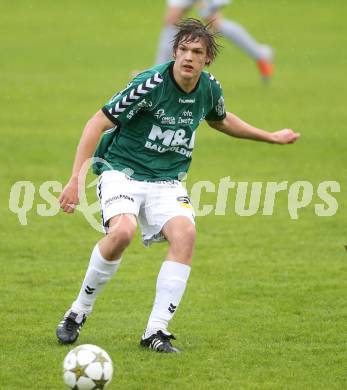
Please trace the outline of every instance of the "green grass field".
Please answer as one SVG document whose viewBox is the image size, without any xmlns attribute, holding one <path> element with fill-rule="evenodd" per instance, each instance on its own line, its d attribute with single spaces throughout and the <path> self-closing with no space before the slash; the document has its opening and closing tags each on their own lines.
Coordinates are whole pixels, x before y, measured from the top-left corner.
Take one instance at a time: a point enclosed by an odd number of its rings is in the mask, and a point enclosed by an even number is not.
<svg viewBox="0 0 347 390">
<path fill-rule="evenodd" d="M 170 328 L 178 339 L 177 344 L 184 352 L 178 356 L 165 356 L 140 350 L 138 343 L 151 308 L 157 274 L 166 251 L 165 244 L 144 249 L 138 237 L 125 254 L 121 269 L 97 301 L 94 312 L 82 332 L 79 342 L 96 344 L 106 349 L 113 359 L 116 372 L 109 389 L 347 389 L 346 302 L 347 251 L 346 220 L 347 205 L 346 96 L 346 1 L 307 0 L 279 1 L 236 0 L 225 11 L 225 15 L 242 23 L 259 39 L 276 48 L 276 75 L 269 86 L 262 85 L 253 62 L 228 42 L 210 71 L 222 82 L 228 109 L 252 123 L 270 130 L 291 127 L 303 135 L 297 145 L 281 147 L 229 139 L 204 125 L 200 127 L 188 183 L 189 189 L 197 180 L 208 180 L 218 185 L 220 179 L 229 175 L 233 181 L 310 181 L 314 186 L 312 204 L 299 211 L 299 218 L 293 221 L 288 212 L 286 191 L 278 195 L 273 216 L 263 216 L 261 211 L 250 217 L 240 217 L 234 210 L 235 191 L 231 191 L 225 216 L 208 215 L 197 219 L 198 238 L 191 277 L 183 300 Z M 129 2 L 55 1 L 2 1 L 0 19 L 1 60 L 0 65 L 1 187 L 0 249 L 1 263 L 0 299 L 0 389 L 63 389 L 61 363 L 69 348 L 57 345 L 55 327 L 77 293 L 94 243 L 101 238 L 101 234 L 92 229 L 81 214 L 44 217 L 37 215 L 36 206 L 43 203 L 38 191 L 43 182 L 54 179 L 64 184 L 69 177 L 76 145 L 85 122 L 116 91 L 124 87 L 132 70 L 152 66 L 165 1 L 135 0 Z M 23 226 L 9 209 L 8 202 L 11 186 L 19 180 L 32 181 L 36 189 L 32 208 L 27 214 L 28 225 Z M 334 194 L 339 206 L 338 212 L 332 217 L 317 217 L 313 205 L 321 202 L 316 193 L 319 182 L 328 180 L 340 182 L 341 192 Z M 214 203 L 216 193 L 203 194 L 202 204 Z"/>
</svg>

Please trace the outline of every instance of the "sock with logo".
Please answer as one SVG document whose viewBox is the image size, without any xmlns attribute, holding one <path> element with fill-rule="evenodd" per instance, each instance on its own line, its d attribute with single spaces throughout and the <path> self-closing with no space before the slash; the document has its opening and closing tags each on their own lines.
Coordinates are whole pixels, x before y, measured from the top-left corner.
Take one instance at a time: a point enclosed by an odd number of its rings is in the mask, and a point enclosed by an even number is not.
<svg viewBox="0 0 347 390">
<path fill-rule="evenodd" d="M 89 265 L 77 299 L 72 303 L 72 311 L 79 313 L 82 312 L 87 315 L 90 314 L 97 295 L 101 290 L 104 285 L 108 282 L 115 273 L 119 267 L 121 259 L 110 261 L 104 259 L 100 252 L 98 244 L 94 248 L 91 256 Z"/>
<path fill-rule="evenodd" d="M 219 30 L 222 35 L 228 39 L 232 41 L 250 56 L 255 59 L 258 59 L 262 57 L 261 45 L 240 25 L 237 23 L 229 20 L 223 19 L 221 22 Z"/>
<path fill-rule="evenodd" d="M 157 280 L 156 291 L 156 295 L 152 311 L 150 315 L 146 330 L 144 336 L 145 339 L 159 330 L 166 331 L 168 323 L 172 318 L 182 298 L 190 273 L 191 267 L 187 265 L 173 261 L 165 260 L 162 265 Z"/>
<path fill-rule="evenodd" d="M 175 26 L 164 26 L 162 30 L 160 35 L 158 48 L 156 60 L 155 64 L 159 64 L 167 62 L 172 58 L 172 49 L 174 37 L 177 31 Z"/>
</svg>

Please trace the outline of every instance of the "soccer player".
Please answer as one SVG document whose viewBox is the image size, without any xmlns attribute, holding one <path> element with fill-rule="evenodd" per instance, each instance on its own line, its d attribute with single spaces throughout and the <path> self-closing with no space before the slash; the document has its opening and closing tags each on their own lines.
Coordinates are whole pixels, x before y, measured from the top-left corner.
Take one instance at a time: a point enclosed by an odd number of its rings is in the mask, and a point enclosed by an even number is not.
<svg viewBox="0 0 347 390">
<path fill-rule="evenodd" d="M 235 44 L 250 57 L 255 60 L 261 76 L 265 82 L 273 75 L 273 51 L 270 46 L 258 43 L 245 29 L 244 27 L 234 21 L 223 18 L 221 8 L 229 3 L 229 0 L 167 0 L 167 8 L 163 26 L 160 36 L 156 59 L 156 65 L 171 60 L 172 50 L 172 42 L 176 32 L 176 25 L 183 17 L 193 5 L 197 5 L 199 13 L 205 21 L 209 23 L 213 29 L 221 34 L 228 40 Z"/>
<path fill-rule="evenodd" d="M 300 135 L 289 129 L 285 129 L 271 133 L 248 124 L 233 114 L 225 111 L 223 93 L 219 82 L 203 69 L 215 59 L 218 49 L 214 35 L 197 19 L 186 19 L 179 24 L 173 47 L 174 61 L 159 65 L 140 74 L 122 91 L 118 93 L 87 122 L 78 146 L 71 177 L 60 196 L 61 209 L 71 214 L 78 203 L 79 173 L 82 166 L 93 154 L 100 137 L 104 132 L 95 154 L 103 159 L 104 163 L 97 162 L 93 168 L 100 176 L 98 188 L 103 224 L 107 234 L 94 246 L 88 268 L 78 296 L 65 314 L 56 331 L 59 341 L 64 344 L 73 343 L 77 338 L 81 328 L 91 313 L 95 300 L 101 289 L 118 270 L 123 253 L 134 237 L 137 222 L 140 226 L 143 240 L 146 246 L 155 241 L 168 240 L 168 251 L 157 278 L 156 295 L 146 328 L 140 342 L 141 346 L 161 352 L 179 352 L 170 342 L 175 338 L 168 330 L 168 325 L 180 303 L 190 274 L 195 236 L 194 213 L 186 191 L 179 180 L 188 170 L 191 161 L 196 131 L 203 119 L 213 128 L 230 136 L 280 144 L 294 143 Z"/>
</svg>

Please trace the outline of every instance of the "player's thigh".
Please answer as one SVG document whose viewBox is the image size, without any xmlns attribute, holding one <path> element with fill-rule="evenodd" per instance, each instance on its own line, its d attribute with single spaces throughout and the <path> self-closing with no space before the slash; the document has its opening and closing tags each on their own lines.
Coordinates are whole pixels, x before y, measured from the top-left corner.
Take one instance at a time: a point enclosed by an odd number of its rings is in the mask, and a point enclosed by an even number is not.
<svg viewBox="0 0 347 390">
<path fill-rule="evenodd" d="M 232 1 L 228 0 L 201 0 L 200 3 L 205 6 L 208 6 L 212 8 L 212 7 L 216 9 L 227 5 Z"/>
<path fill-rule="evenodd" d="M 132 226 L 138 215 L 143 197 L 141 193 L 141 189 L 136 181 L 132 180 L 122 173 L 117 171 L 107 171 L 102 173 L 99 179 L 99 183 L 97 189 L 97 194 L 99 198 L 101 211 L 102 221 L 105 231 L 108 232 L 110 225 L 110 221 L 112 220 L 113 231 L 120 226 Z"/>
<path fill-rule="evenodd" d="M 165 24 L 168 25 L 174 25 L 178 23 L 193 4 L 196 0 L 168 0 L 167 3 L 167 8 L 165 18 Z"/>
<path fill-rule="evenodd" d="M 196 234 L 195 224 L 186 216 L 179 215 L 172 218 L 166 222 L 162 229 L 162 232 L 164 236 L 170 244 L 171 246 L 176 247 L 183 250 L 192 250 L 194 246 Z"/>
<path fill-rule="evenodd" d="M 167 0 L 167 7 L 187 8 L 191 7 L 193 4 L 197 2 L 197 0 Z"/>
<path fill-rule="evenodd" d="M 145 204 L 145 210 L 147 221 L 151 224 L 164 226 L 164 224 L 172 218 L 178 216 L 183 216 L 189 218 L 194 225 L 194 210 L 186 190 L 180 182 L 165 183 L 149 185 L 149 189 Z"/>
<path fill-rule="evenodd" d="M 198 9 L 199 12 L 202 18 L 203 17 L 206 21 L 209 17 L 211 20 L 214 14 L 216 18 L 217 17 L 221 15 L 216 14 L 221 8 L 230 3 L 230 1 L 228 0 L 202 0 Z"/>
<path fill-rule="evenodd" d="M 165 25 L 169 26 L 173 26 L 179 23 L 180 21 L 184 16 L 187 11 L 187 8 L 173 7 L 168 7 L 164 20 Z"/>
<path fill-rule="evenodd" d="M 221 11 L 217 10 L 215 10 L 205 17 L 204 18 L 205 22 L 208 23 L 212 30 L 215 32 L 219 31 L 222 19 L 222 15 Z"/>
<path fill-rule="evenodd" d="M 148 183 L 148 189 L 145 204 L 141 209 L 139 215 L 139 222 L 142 233 L 143 240 L 146 245 L 156 241 L 160 241 L 165 238 L 162 233 L 163 226 L 170 220 L 178 216 L 186 217 L 191 223 L 193 225 L 195 224 L 194 217 L 194 211 L 186 190 L 179 182 L 175 182 L 171 183 L 164 183 L 160 184 L 154 183 Z"/>
<path fill-rule="evenodd" d="M 124 213 L 126 214 L 120 214 L 113 217 L 108 221 L 108 225 L 107 234 L 110 235 L 114 235 L 118 237 L 120 236 L 129 241 L 130 242 L 133 238 L 136 232 L 137 224 L 137 220 L 135 214 Z"/>
</svg>

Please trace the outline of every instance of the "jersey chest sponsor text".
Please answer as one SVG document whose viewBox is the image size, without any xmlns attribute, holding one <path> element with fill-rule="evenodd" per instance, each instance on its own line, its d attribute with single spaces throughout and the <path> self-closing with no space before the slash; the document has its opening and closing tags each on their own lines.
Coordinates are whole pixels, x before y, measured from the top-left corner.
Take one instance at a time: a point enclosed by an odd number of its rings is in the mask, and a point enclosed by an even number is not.
<svg viewBox="0 0 347 390">
<path fill-rule="evenodd" d="M 183 129 L 173 130 L 169 129 L 164 131 L 157 125 L 153 125 L 145 145 L 146 148 L 162 153 L 169 151 L 172 151 L 187 157 L 191 157 L 194 146 L 195 136 L 195 130 L 190 137 L 187 131 Z"/>
<path fill-rule="evenodd" d="M 160 108 L 154 113 L 154 117 L 158 120 L 160 126 L 161 125 L 176 125 L 176 123 L 179 125 L 189 125 L 193 126 L 194 124 L 194 118 L 193 113 L 190 109 L 186 109 L 176 115 L 167 115 L 164 108 Z"/>
</svg>

